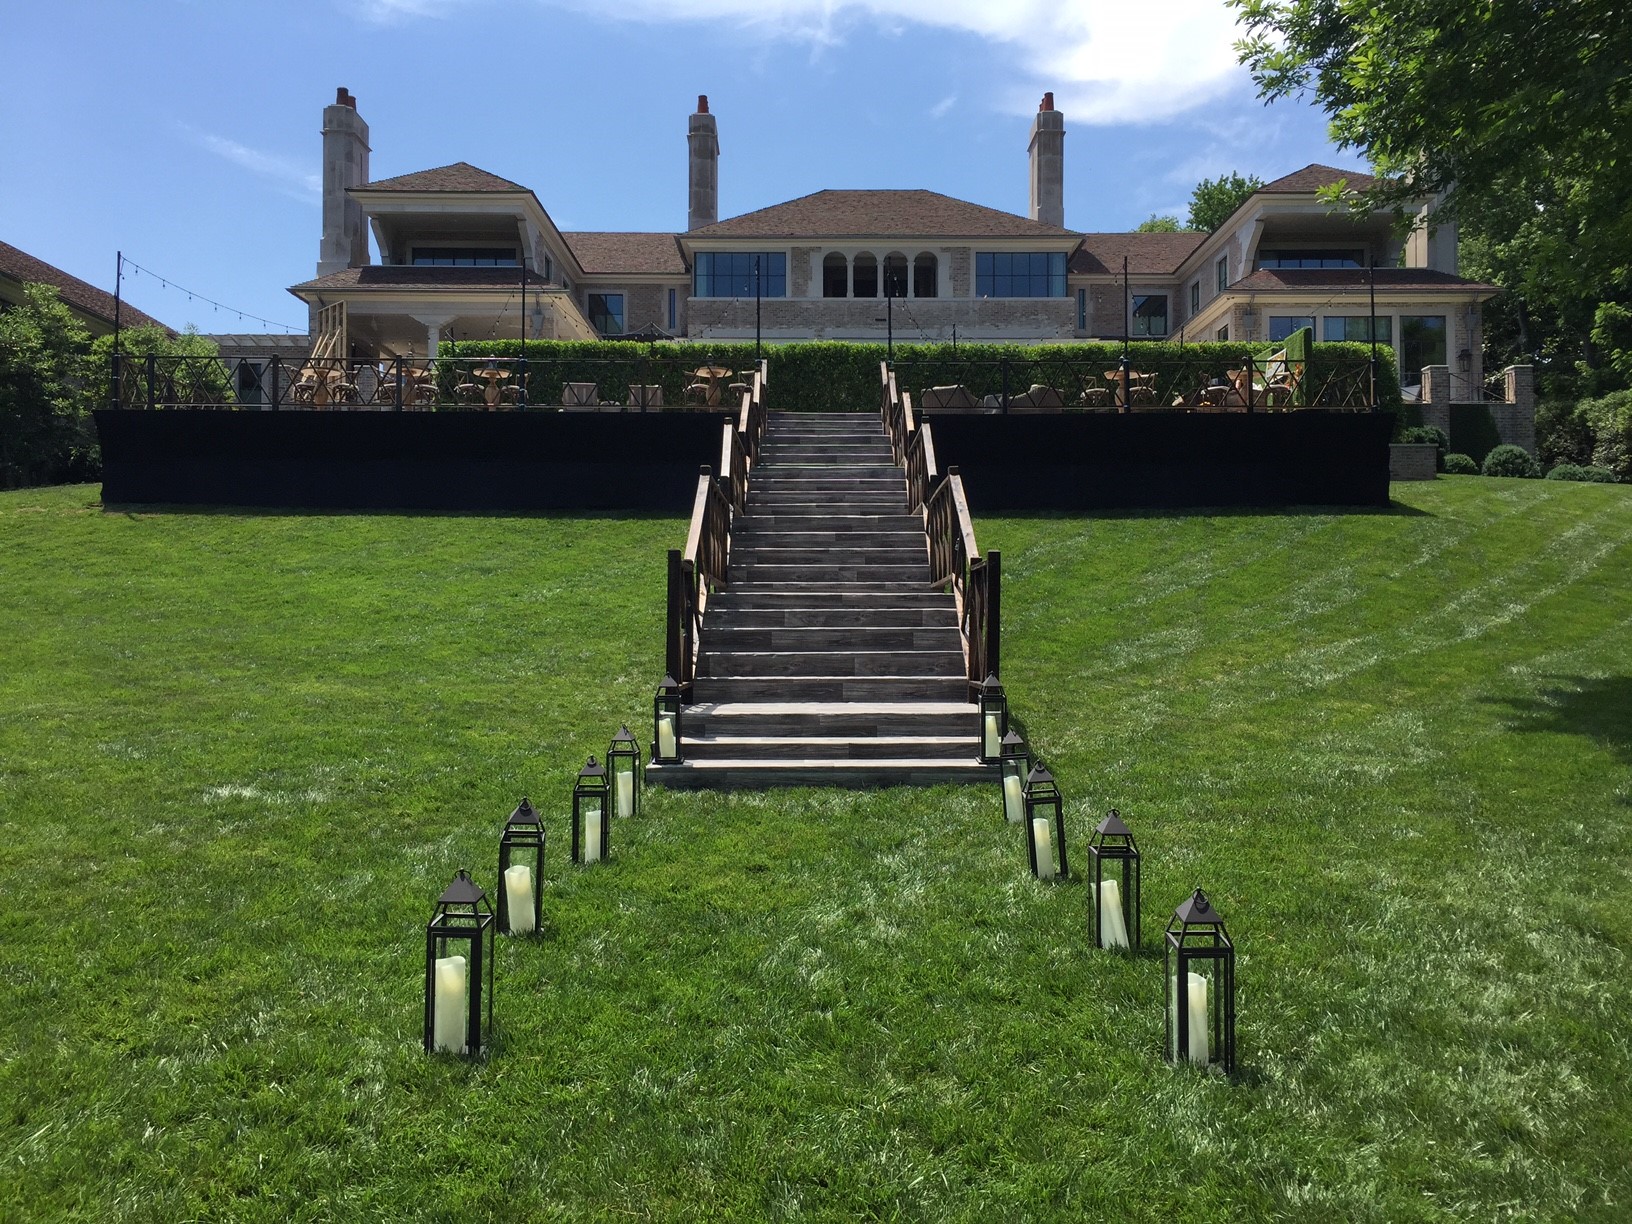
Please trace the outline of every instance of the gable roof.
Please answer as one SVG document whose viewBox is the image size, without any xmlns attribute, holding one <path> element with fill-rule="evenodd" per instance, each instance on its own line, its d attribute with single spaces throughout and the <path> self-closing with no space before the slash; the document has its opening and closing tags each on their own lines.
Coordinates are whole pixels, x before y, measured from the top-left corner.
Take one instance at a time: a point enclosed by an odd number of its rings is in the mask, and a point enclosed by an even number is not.
<svg viewBox="0 0 1632 1224">
<path fill-rule="evenodd" d="M 24 283 L 41 283 L 55 287 L 62 302 L 81 314 L 93 317 L 111 327 L 115 318 L 115 300 L 114 296 L 5 242 L 0 242 L 0 277 Z M 124 326 L 155 326 L 167 331 L 173 331 L 153 317 L 127 303 L 119 303 L 120 322 Z"/>
<path fill-rule="evenodd" d="M 1129 276 L 1173 275 L 1180 266 L 1210 235 L 1202 232 L 1149 232 L 1084 234 L 1081 246 L 1071 256 L 1069 267 L 1070 274 L 1121 276 L 1124 257 L 1127 257 Z"/>
<path fill-rule="evenodd" d="M 1317 163 L 1282 177 L 1258 189 L 1259 194 L 1300 194 L 1311 193 L 1341 181 L 1346 182 L 1348 188 L 1357 191 L 1369 190 L 1378 180 L 1374 176 L 1360 171 L 1344 170 Z"/>
<path fill-rule="evenodd" d="M 1073 231 L 922 189 L 828 189 L 690 231 L 685 238 L 743 237 L 752 238 L 1035 237 L 1059 238 L 1074 235 Z"/>
<path fill-rule="evenodd" d="M 627 232 L 563 232 L 562 236 L 572 250 L 585 274 L 594 275 L 621 274 L 660 274 L 687 275 L 689 269 L 678 242 L 677 236 L 671 233 Z"/>
<path fill-rule="evenodd" d="M 355 190 L 411 192 L 529 192 L 528 188 L 462 161 L 448 165 L 393 177 L 364 184 Z"/>
</svg>

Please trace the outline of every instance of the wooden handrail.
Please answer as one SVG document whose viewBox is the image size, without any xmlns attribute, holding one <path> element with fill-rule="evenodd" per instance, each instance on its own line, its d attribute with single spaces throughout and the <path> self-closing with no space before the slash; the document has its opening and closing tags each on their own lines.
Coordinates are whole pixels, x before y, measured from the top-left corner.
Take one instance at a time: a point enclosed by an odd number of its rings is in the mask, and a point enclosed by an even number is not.
<svg viewBox="0 0 1632 1224">
<path fill-rule="evenodd" d="M 926 422 L 913 432 L 906 446 L 902 461 L 906 476 L 908 509 L 914 512 L 922 511 L 940 477 L 935 455 L 932 426 Z"/>
<path fill-rule="evenodd" d="M 711 589 L 727 584 L 731 504 L 706 464 L 700 470 L 685 549 L 669 551 L 666 644 L 667 670 L 681 686 L 683 698 L 689 702 L 701 646 L 702 622 Z"/>
<path fill-rule="evenodd" d="M 997 550 L 980 557 L 961 475 L 953 466 L 924 502 L 925 528 L 929 546 L 932 586 L 950 590 L 954 596 L 971 697 L 987 674 L 999 674 L 1000 656 L 1001 560 Z M 915 454 L 924 454 L 921 444 Z M 918 433 L 928 434 L 927 425 Z"/>
<path fill-rule="evenodd" d="M 721 490 L 734 513 L 744 513 L 748 487 L 749 463 L 741 432 L 728 421 L 723 425 L 720 460 L 720 478 Z"/>
</svg>

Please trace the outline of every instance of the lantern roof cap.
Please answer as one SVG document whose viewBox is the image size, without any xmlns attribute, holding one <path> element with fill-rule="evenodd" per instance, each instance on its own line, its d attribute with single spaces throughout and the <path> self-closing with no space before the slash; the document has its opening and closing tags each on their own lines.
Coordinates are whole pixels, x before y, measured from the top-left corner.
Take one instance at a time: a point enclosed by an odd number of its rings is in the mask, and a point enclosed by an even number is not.
<svg viewBox="0 0 1632 1224">
<path fill-rule="evenodd" d="M 1001 683 L 994 673 L 989 672 L 980 686 L 982 692 L 988 694 L 998 694 L 1004 691 Z"/>
<path fill-rule="evenodd" d="M 1174 920 L 1188 926 L 1224 926 L 1223 919 L 1202 890 L 1198 887 L 1192 895 L 1177 908 L 1174 915 Z"/>
<path fill-rule="evenodd" d="M 1019 735 L 1017 731 L 1011 728 L 1002 739 L 1001 744 L 1006 747 L 1012 745 L 1024 746 L 1025 740 Z"/>
<path fill-rule="evenodd" d="M 605 767 L 597 763 L 596 759 L 592 754 L 584 767 L 580 771 L 578 777 L 582 778 L 591 777 L 605 777 L 606 773 Z"/>
<path fill-rule="evenodd" d="M 614 736 L 612 740 L 614 744 L 626 742 L 630 743 L 634 743 L 635 739 L 625 723 Z"/>
<path fill-rule="evenodd" d="M 659 686 L 659 693 L 677 692 L 680 686 L 671 674 L 665 674 Z"/>
<path fill-rule="evenodd" d="M 486 899 L 486 894 L 470 877 L 468 870 L 459 868 L 455 876 L 439 899 L 439 905 L 473 905 Z"/>
<path fill-rule="evenodd" d="M 527 825 L 534 826 L 541 825 L 541 816 L 525 795 L 519 804 L 512 812 L 507 820 L 507 825 Z"/>
<path fill-rule="evenodd" d="M 1030 771 L 1027 780 L 1028 787 L 1035 783 L 1046 783 L 1052 786 L 1055 782 L 1055 778 L 1043 762 L 1039 759 Z"/>
<path fill-rule="evenodd" d="M 1120 817 L 1120 812 L 1113 808 L 1108 814 L 1097 826 L 1095 832 L 1100 836 L 1132 837 L 1131 831 Z"/>
</svg>

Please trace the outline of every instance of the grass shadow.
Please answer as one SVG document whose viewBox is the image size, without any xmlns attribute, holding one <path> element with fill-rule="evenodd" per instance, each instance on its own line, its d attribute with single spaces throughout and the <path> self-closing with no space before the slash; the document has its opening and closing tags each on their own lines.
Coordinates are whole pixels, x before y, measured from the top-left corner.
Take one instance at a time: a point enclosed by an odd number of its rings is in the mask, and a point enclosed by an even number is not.
<svg viewBox="0 0 1632 1224">
<path fill-rule="evenodd" d="M 1484 698 L 1487 703 L 1506 707 L 1512 714 L 1506 729 L 1519 733 L 1549 733 L 1584 737 L 1610 752 L 1621 765 L 1632 767 L 1632 675 L 1591 678 L 1554 676 L 1548 686 L 1527 697 Z M 1632 803 L 1632 799 L 1623 797 L 1622 803 Z"/>
<path fill-rule="evenodd" d="M 1392 500 L 1385 506 L 1329 506 L 1307 505 L 1281 506 L 1227 506 L 1088 508 L 1077 511 L 1016 509 L 982 512 L 976 518 L 996 518 L 1022 521 L 1095 519 L 1118 520 L 1179 519 L 1198 517 L 1223 519 L 1325 517 L 1434 517 L 1430 512 Z"/>
<path fill-rule="evenodd" d="M 344 508 L 247 506 L 141 503 L 101 503 L 102 513 L 134 519 L 144 517 L 175 516 L 356 518 L 361 517 L 387 518 L 468 519 L 651 520 L 684 519 L 687 509 L 664 510 L 566 509 L 544 510 L 476 509 L 449 510 L 402 508 Z"/>
</svg>

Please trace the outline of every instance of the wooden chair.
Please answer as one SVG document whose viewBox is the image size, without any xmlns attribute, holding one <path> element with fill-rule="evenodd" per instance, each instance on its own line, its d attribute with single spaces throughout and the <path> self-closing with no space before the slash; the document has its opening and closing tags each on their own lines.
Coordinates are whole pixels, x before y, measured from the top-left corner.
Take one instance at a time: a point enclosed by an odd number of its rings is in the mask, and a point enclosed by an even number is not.
<svg viewBox="0 0 1632 1224">
<path fill-rule="evenodd" d="M 661 384 L 630 384 L 627 405 L 639 411 L 646 411 L 661 409 L 664 405 L 663 391 Z"/>
<path fill-rule="evenodd" d="M 952 385 L 926 388 L 921 391 L 918 403 L 919 408 L 946 411 L 978 411 L 981 405 L 963 385 Z"/>
<path fill-rule="evenodd" d="M 569 409 L 593 409 L 599 407 L 599 394 L 597 384 L 593 383 L 570 382 L 563 385 L 561 405 Z"/>
</svg>

